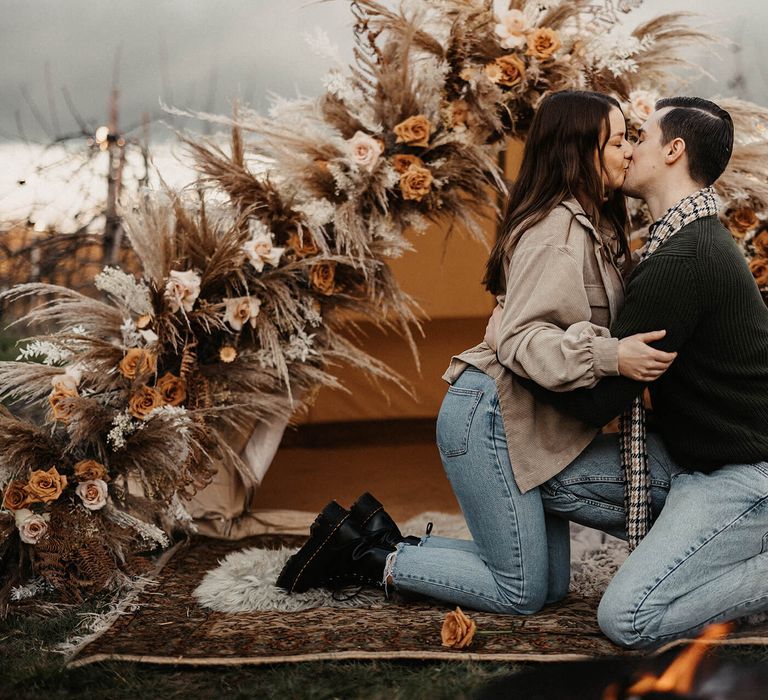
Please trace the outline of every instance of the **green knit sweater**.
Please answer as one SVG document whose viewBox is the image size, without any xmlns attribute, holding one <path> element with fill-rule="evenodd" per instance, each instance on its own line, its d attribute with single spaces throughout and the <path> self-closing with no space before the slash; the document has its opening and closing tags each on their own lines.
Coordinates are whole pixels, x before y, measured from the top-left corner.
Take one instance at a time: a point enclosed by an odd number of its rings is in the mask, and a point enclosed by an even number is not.
<svg viewBox="0 0 768 700">
<path fill-rule="evenodd" d="M 768 311 L 740 250 L 717 218 L 711 215 L 685 226 L 635 269 L 628 280 L 625 305 L 611 329 L 613 335 L 620 338 L 641 332 L 666 329 L 666 337 L 653 345 L 665 351 L 678 351 L 678 356 L 666 373 L 649 385 L 657 429 L 678 465 L 691 470 L 710 471 L 728 463 L 752 463 L 768 459 Z M 552 393 L 526 380 L 521 380 L 537 397 L 595 426 L 602 426 L 624 410 L 646 385 L 619 376 L 602 379 L 596 387 L 564 393 Z"/>
</svg>

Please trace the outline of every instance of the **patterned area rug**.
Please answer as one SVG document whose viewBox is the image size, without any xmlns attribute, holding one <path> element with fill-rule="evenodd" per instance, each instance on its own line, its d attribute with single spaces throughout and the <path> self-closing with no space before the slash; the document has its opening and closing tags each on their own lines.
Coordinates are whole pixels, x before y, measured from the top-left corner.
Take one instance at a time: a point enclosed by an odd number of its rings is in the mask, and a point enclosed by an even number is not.
<svg viewBox="0 0 768 700">
<path fill-rule="evenodd" d="M 201 606 L 193 593 L 208 572 L 215 569 L 227 555 L 244 549 L 296 547 L 303 541 L 302 535 L 259 535 L 235 542 L 198 538 L 177 550 L 159 574 L 157 585 L 140 593 L 131 606 L 133 612 L 125 611 L 102 633 L 76 650 L 70 667 L 109 660 L 181 665 L 236 665 L 348 659 L 423 659 L 559 661 L 633 654 L 619 649 L 601 634 L 595 620 L 597 598 L 572 594 L 562 603 L 547 607 L 536 615 L 520 617 L 470 612 L 479 630 L 469 650 L 453 650 L 440 647 L 440 628 L 449 606 L 398 599 L 386 600 L 382 593 L 365 608 L 337 608 L 319 607 L 297 612 L 273 611 L 222 613 Z M 731 642 L 768 643 L 768 625 L 743 631 Z"/>
</svg>

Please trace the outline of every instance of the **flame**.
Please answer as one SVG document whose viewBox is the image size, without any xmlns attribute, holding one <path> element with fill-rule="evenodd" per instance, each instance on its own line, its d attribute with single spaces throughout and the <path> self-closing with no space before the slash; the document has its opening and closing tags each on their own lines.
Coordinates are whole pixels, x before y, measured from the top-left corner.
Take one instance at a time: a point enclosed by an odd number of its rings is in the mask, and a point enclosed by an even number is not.
<svg viewBox="0 0 768 700">
<path fill-rule="evenodd" d="M 697 639 L 683 650 L 670 664 L 660 677 L 649 673 L 644 674 L 631 686 L 625 692 L 624 697 L 641 697 L 653 692 L 671 693 L 684 695 L 691 692 L 698 666 L 708 649 L 708 645 L 712 642 L 725 637 L 732 627 L 731 623 L 716 623 L 708 626 Z M 604 691 L 603 700 L 618 700 L 619 695 L 617 684 L 613 684 Z"/>
</svg>

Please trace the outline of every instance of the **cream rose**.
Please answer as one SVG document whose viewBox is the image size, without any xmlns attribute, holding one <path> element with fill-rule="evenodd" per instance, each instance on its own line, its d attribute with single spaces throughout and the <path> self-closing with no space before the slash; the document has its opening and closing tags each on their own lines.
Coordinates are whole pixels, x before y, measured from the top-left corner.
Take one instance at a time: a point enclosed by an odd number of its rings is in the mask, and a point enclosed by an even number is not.
<svg viewBox="0 0 768 700">
<path fill-rule="evenodd" d="M 235 330 L 240 331 L 245 323 L 249 321 L 252 328 L 256 328 L 256 319 L 260 311 L 261 301 L 255 297 L 240 297 L 225 300 L 225 321 Z"/>
<path fill-rule="evenodd" d="M 15 520 L 22 542 L 33 545 L 37 544 L 47 532 L 49 527 L 48 523 L 50 518 L 49 514 L 38 515 L 27 509 L 22 509 L 15 512 Z"/>
<path fill-rule="evenodd" d="M 420 114 L 408 118 L 394 127 L 394 131 L 397 136 L 397 143 L 404 143 L 411 146 L 428 147 L 431 130 L 431 126 L 426 116 Z"/>
<path fill-rule="evenodd" d="M 517 9 L 511 9 L 506 12 L 500 17 L 500 21 L 495 27 L 495 32 L 500 39 L 500 44 L 503 48 L 510 49 L 519 48 L 523 46 L 526 39 L 525 35 L 529 28 L 529 23 L 523 12 Z"/>
<path fill-rule="evenodd" d="M 80 365 L 74 365 L 67 367 L 64 373 L 53 377 L 51 382 L 54 389 L 59 388 L 69 391 L 76 391 L 82 378 L 82 370 Z"/>
<path fill-rule="evenodd" d="M 168 372 L 156 382 L 156 390 L 160 392 L 163 400 L 167 405 L 174 406 L 180 406 L 186 399 L 186 381 Z"/>
<path fill-rule="evenodd" d="M 347 142 L 352 160 L 361 168 L 368 172 L 372 172 L 384 150 L 384 143 L 380 140 L 373 137 L 361 131 L 357 131 L 352 138 L 347 140 Z"/>
<path fill-rule="evenodd" d="M 548 28 L 538 28 L 527 35 L 527 39 L 528 49 L 525 54 L 541 60 L 545 60 L 551 58 L 556 51 L 560 48 L 561 42 L 558 34 L 555 30 Z"/>
<path fill-rule="evenodd" d="M 199 274 L 192 270 L 184 271 L 171 271 L 165 287 L 165 296 L 168 301 L 172 312 L 176 312 L 182 307 L 187 314 L 192 311 L 194 304 L 200 293 L 201 278 Z"/>
<path fill-rule="evenodd" d="M 457 606 L 455 610 L 446 614 L 441 631 L 441 637 L 442 645 L 446 647 L 461 649 L 466 647 L 471 643 L 476 631 L 476 623 L 472 620 Z"/>
<path fill-rule="evenodd" d="M 630 118 L 636 125 L 640 126 L 648 119 L 655 109 L 655 104 L 658 99 L 658 95 L 650 91 L 642 90 L 636 90 L 629 93 L 628 98 L 629 104 L 628 113 Z"/>
<path fill-rule="evenodd" d="M 29 502 L 40 502 L 47 503 L 55 500 L 59 498 L 67 484 L 67 477 L 58 473 L 55 466 L 46 471 L 42 470 L 36 470 L 32 472 L 27 483 L 26 490 L 29 495 Z"/>
<path fill-rule="evenodd" d="M 281 247 L 274 247 L 271 234 L 265 225 L 258 220 L 252 219 L 249 223 L 249 228 L 251 235 L 251 239 L 244 244 L 242 250 L 246 255 L 250 263 L 257 272 L 262 272 L 265 264 L 269 264 L 276 268 L 282 256 L 285 249 Z"/>
<path fill-rule="evenodd" d="M 104 507 L 107 503 L 108 489 L 106 482 L 100 479 L 83 481 L 76 487 L 75 492 L 80 498 L 85 508 L 92 510 L 98 510 Z"/>
</svg>

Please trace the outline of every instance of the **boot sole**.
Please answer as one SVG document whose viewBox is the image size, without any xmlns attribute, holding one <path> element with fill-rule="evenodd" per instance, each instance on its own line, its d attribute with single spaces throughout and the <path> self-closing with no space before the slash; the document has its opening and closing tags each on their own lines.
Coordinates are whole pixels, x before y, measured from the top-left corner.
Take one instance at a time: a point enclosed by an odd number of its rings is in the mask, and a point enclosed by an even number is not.
<svg viewBox="0 0 768 700">
<path fill-rule="evenodd" d="M 327 543 L 346 520 L 351 515 L 333 500 L 323 510 L 316 518 L 310 529 L 310 537 L 300 550 L 287 561 L 276 581 L 276 586 L 286 590 L 290 593 L 301 593 L 313 587 L 311 583 L 312 575 L 322 568 L 323 560 L 319 555 Z"/>
</svg>

